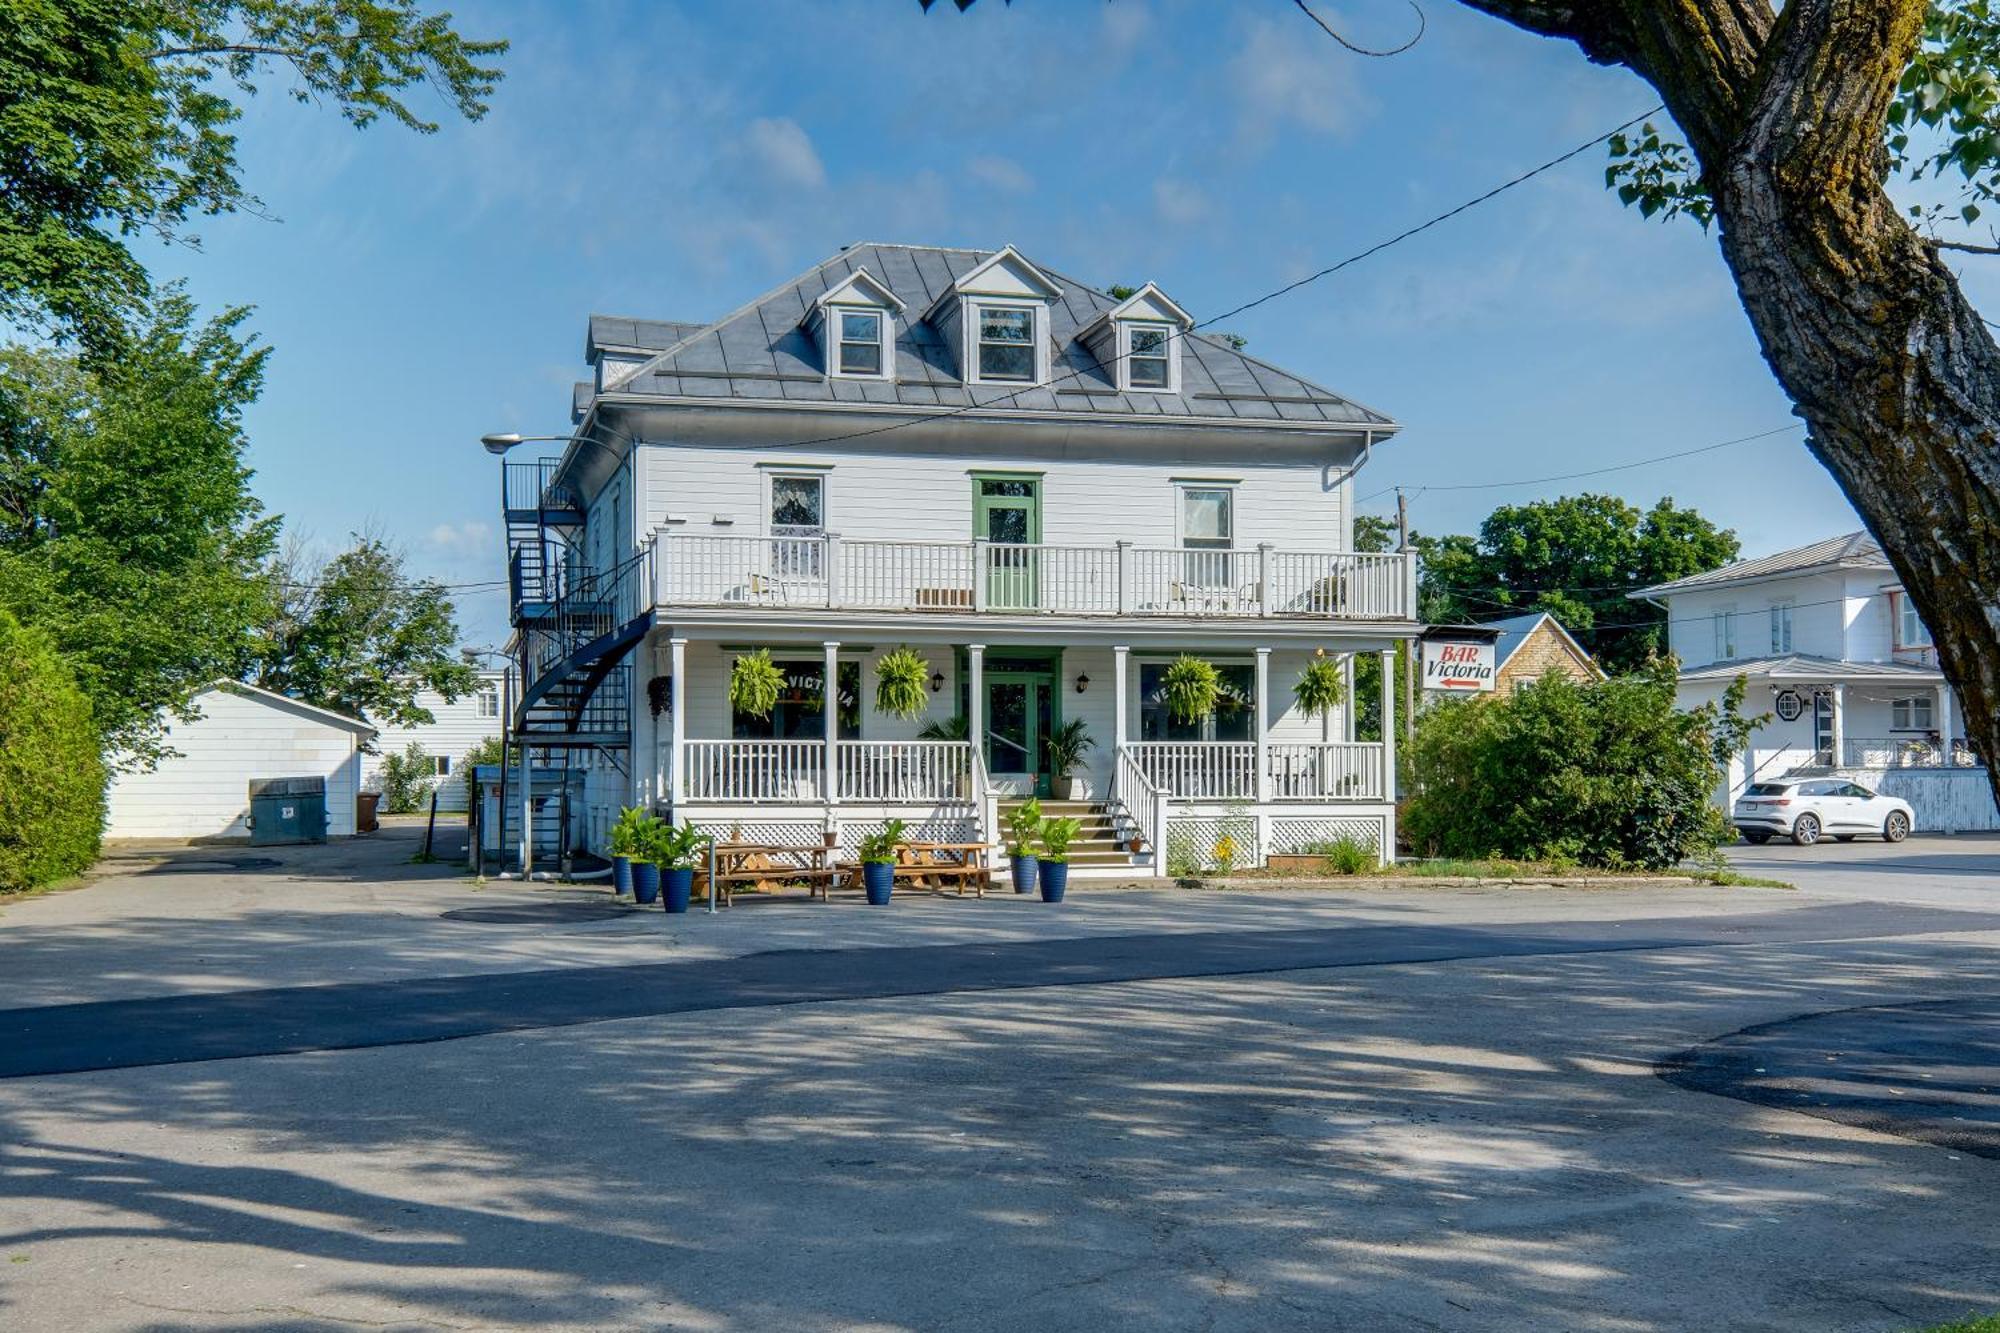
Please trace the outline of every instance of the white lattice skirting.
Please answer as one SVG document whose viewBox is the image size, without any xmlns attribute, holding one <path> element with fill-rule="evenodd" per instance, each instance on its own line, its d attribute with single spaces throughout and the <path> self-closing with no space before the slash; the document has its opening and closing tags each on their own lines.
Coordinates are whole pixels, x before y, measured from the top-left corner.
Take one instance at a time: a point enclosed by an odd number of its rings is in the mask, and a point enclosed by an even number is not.
<svg viewBox="0 0 2000 1333">
<path fill-rule="evenodd" d="M 819 846 L 824 838 L 824 824 L 819 820 L 719 820 L 697 819 L 692 821 L 697 829 L 720 840 L 743 841 L 782 846 Z M 978 839 L 976 823 L 971 816 L 943 816 L 917 821 L 906 821 L 905 836 L 912 841 L 967 842 Z M 858 856 L 861 839 L 884 828 L 886 820 L 842 821 L 839 830 L 839 852 L 848 859 Z"/>
<path fill-rule="evenodd" d="M 1385 822 L 1378 816 L 1345 817 L 1275 818 L 1271 821 L 1270 845 L 1267 854 L 1288 854 L 1301 852 L 1313 844 L 1335 841 L 1344 837 L 1358 841 L 1381 856 Z"/>
<path fill-rule="evenodd" d="M 1168 821 L 1166 867 L 1167 874 L 1175 876 L 1261 866 L 1263 858 L 1258 846 L 1257 821 L 1252 815 L 1172 818 Z"/>
</svg>

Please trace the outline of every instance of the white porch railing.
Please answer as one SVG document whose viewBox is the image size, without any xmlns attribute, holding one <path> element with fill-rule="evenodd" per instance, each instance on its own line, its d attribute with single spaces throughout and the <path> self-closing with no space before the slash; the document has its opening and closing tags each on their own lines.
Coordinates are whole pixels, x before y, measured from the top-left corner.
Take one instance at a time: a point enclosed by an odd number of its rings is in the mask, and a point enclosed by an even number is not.
<svg viewBox="0 0 2000 1333">
<path fill-rule="evenodd" d="M 1265 547 L 1225 550 L 1143 547 L 1124 543 L 1107 546 L 853 540 L 832 536 L 749 536 L 662 532 L 656 536 L 656 603 L 669 607 L 753 607 L 1088 616 L 1155 615 L 1195 618 L 1281 616 L 1383 620 L 1408 619 L 1413 613 L 1413 557 L 1399 553 L 1298 552 Z"/>
<path fill-rule="evenodd" d="M 973 795 L 973 755 L 970 743 L 945 741 L 839 741 L 835 750 L 837 799 L 876 802 L 927 802 L 970 801 Z"/>
<path fill-rule="evenodd" d="M 1921 737 L 1906 736 L 1883 738 L 1845 738 L 1843 742 L 1844 764 L 1850 767 L 1873 768 L 1917 768 L 1978 767 L 1978 759 L 1963 739 L 1955 739 L 1950 744 Z"/>
<path fill-rule="evenodd" d="M 1381 800 L 1384 759 L 1381 742 L 1332 742 L 1328 743 L 1273 743 L 1268 746 L 1272 800 Z"/>
<path fill-rule="evenodd" d="M 1256 793 L 1255 772 L 1256 746 L 1251 742 L 1136 742 L 1123 747 L 1146 780 L 1175 798 L 1202 800 L 1254 799 Z"/>
<path fill-rule="evenodd" d="M 1114 773 L 1112 797 L 1126 812 L 1153 858 L 1157 873 L 1164 873 L 1164 841 L 1168 817 L 1168 794 L 1149 777 L 1129 745 L 1118 748 Z"/>
<path fill-rule="evenodd" d="M 688 740 L 682 743 L 687 776 L 682 789 L 688 801 L 817 802 L 823 798 L 825 743 L 812 740 Z"/>
</svg>

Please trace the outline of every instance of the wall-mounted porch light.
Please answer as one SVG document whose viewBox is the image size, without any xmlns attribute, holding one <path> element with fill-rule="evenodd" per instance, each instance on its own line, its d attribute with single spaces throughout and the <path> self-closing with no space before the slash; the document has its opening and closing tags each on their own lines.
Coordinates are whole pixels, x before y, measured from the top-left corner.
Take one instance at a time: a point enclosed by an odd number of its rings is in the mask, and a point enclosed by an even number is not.
<svg viewBox="0 0 2000 1333">
<path fill-rule="evenodd" d="M 1079 673 L 1075 682 L 1075 689 L 1078 694 L 1086 692 L 1090 682 L 1090 677 L 1085 673 Z"/>
<path fill-rule="evenodd" d="M 941 671 L 933 671 L 929 679 L 931 692 L 935 694 L 940 693 L 943 687 L 945 678 Z"/>
</svg>

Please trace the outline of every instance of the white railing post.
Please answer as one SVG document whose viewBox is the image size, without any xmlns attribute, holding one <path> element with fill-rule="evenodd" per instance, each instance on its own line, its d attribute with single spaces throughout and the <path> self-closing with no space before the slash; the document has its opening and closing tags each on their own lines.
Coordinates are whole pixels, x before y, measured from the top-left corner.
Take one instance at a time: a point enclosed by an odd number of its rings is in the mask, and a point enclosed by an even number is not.
<svg viewBox="0 0 2000 1333">
<path fill-rule="evenodd" d="M 1169 836 L 1169 797 L 1166 791 L 1157 789 L 1152 793 L 1154 834 L 1153 839 L 1155 872 L 1158 876 L 1163 877 L 1167 874 L 1167 847 Z"/>
<path fill-rule="evenodd" d="M 1415 620 L 1418 616 L 1419 598 L 1419 585 L 1418 554 L 1414 551 L 1403 553 L 1403 593 L 1404 597 L 1403 618 Z"/>
<path fill-rule="evenodd" d="M 983 682 L 983 644 L 967 645 L 968 665 L 968 699 L 967 703 L 968 739 L 976 754 L 984 754 L 985 704 Z"/>
<path fill-rule="evenodd" d="M 840 797 L 836 748 L 838 743 L 838 663 L 839 641 L 823 641 L 824 658 L 822 688 L 824 767 L 823 782 L 824 800 L 830 810 Z"/>
<path fill-rule="evenodd" d="M 677 817 L 687 795 L 685 718 L 686 714 L 686 639 L 675 637 L 669 640 L 670 657 L 669 694 L 670 723 L 669 756 L 670 771 L 669 804 Z"/>
<path fill-rule="evenodd" d="M 1128 689 L 1129 647 L 1125 645 L 1113 645 L 1114 754 L 1121 752 L 1127 743 L 1128 735 L 1127 703 Z"/>
<path fill-rule="evenodd" d="M 827 532 L 822 537 L 822 554 L 826 604 L 829 609 L 837 609 L 843 605 L 841 593 L 841 570 L 842 546 L 838 533 Z"/>
<path fill-rule="evenodd" d="M 973 541 L 973 607 L 976 612 L 985 612 L 988 608 L 989 593 L 988 580 L 990 561 L 990 542 L 982 537 Z"/>
<path fill-rule="evenodd" d="M 1382 779 L 1383 799 L 1393 805 L 1396 799 L 1396 750 L 1395 737 L 1396 723 L 1394 710 L 1396 689 L 1394 664 L 1396 655 L 1392 649 L 1384 649 L 1379 653 L 1381 672 L 1380 686 Z"/>
<path fill-rule="evenodd" d="M 1271 593 L 1271 582 L 1273 571 L 1273 545 L 1269 543 L 1260 543 L 1257 549 L 1258 564 L 1257 596 L 1259 608 L 1258 615 L 1267 617 L 1272 614 L 1273 600 Z"/>
<path fill-rule="evenodd" d="M 1270 758 L 1268 728 L 1271 648 L 1259 645 L 1255 650 L 1254 720 L 1255 760 L 1254 792 L 1256 801 L 1261 807 L 1270 801 Z"/>
<path fill-rule="evenodd" d="M 1116 566 L 1117 594 L 1116 607 L 1119 614 L 1128 614 L 1131 608 L 1131 575 L 1130 560 L 1133 544 L 1130 540 L 1119 540 L 1116 544 Z"/>
</svg>

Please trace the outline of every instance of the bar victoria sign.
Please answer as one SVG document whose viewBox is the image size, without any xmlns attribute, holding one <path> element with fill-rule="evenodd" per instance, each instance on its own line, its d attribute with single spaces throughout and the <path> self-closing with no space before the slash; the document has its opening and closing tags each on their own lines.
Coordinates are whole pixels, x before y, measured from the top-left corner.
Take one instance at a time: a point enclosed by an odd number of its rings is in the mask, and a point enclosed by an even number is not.
<svg viewBox="0 0 2000 1333">
<path fill-rule="evenodd" d="M 1422 642 L 1422 686 L 1425 690 L 1452 693 L 1492 692 L 1495 688 L 1496 664 L 1495 644 L 1490 640 L 1484 642 L 1428 638 Z"/>
</svg>

